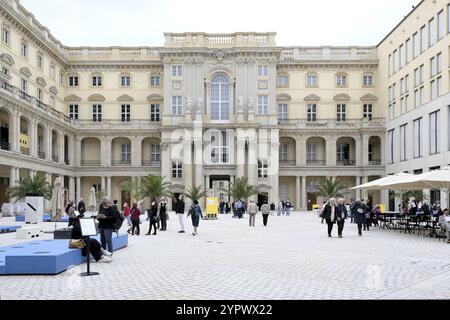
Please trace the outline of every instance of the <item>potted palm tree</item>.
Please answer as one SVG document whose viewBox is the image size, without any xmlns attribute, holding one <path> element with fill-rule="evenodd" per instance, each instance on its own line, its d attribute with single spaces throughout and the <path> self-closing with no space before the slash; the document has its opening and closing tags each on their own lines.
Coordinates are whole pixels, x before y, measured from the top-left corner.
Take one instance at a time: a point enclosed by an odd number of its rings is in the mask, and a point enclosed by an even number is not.
<svg viewBox="0 0 450 320">
<path fill-rule="evenodd" d="M 157 176 L 151 174 L 146 177 L 140 178 L 140 181 L 131 181 L 125 186 L 125 190 L 131 193 L 131 195 L 137 199 L 143 200 L 148 197 L 150 200 L 157 199 L 161 197 L 170 197 L 171 195 L 170 188 L 172 183 L 165 181 L 165 177 Z"/>
<path fill-rule="evenodd" d="M 256 187 L 250 184 L 248 180 L 248 177 L 239 177 L 241 178 L 236 178 L 234 183 L 230 183 L 229 191 L 228 189 L 222 188 L 220 190 L 228 193 L 228 195 L 236 200 L 239 199 L 245 201 L 246 201 L 252 196 L 256 195 L 257 193 Z"/>
<path fill-rule="evenodd" d="M 10 199 L 14 199 L 14 202 L 18 202 L 26 198 L 27 196 L 32 197 L 42 197 L 48 200 L 50 200 L 52 196 L 52 189 L 50 185 L 46 180 L 44 176 L 40 175 L 37 175 L 33 177 L 25 177 L 20 181 L 18 186 L 8 188 L 7 193 Z"/>
<path fill-rule="evenodd" d="M 184 194 L 184 196 L 192 201 L 192 202 L 196 200 L 198 201 L 204 197 L 206 193 L 203 189 L 202 191 L 202 186 L 192 186 L 194 187 L 189 187 Z"/>
<path fill-rule="evenodd" d="M 346 194 L 347 194 L 347 188 L 345 185 L 341 184 L 339 180 L 331 178 L 328 178 L 324 181 L 320 182 L 320 183 L 317 189 L 317 195 L 324 197 L 326 199 L 342 197 Z"/>
</svg>

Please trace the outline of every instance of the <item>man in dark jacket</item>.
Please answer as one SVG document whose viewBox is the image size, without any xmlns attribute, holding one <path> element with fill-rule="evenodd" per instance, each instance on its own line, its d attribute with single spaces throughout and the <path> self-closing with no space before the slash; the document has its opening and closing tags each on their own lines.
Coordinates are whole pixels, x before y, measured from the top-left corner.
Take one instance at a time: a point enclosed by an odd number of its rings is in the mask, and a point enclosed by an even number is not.
<svg viewBox="0 0 450 320">
<path fill-rule="evenodd" d="M 83 198 L 80 198 L 77 208 L 77 209 L 80 214 L 84 214 L 86 212 L 86 208 L 85 203 Z"/>
<path fill-rule="evenodd" d="M 338 200 L 338 204 L 336 207 L 336 213 L 338 229 L 338 234 L 339 238 L 343 238 L 343 235 L 342 235 L 345 222 L 345 221 L 347 218 L 347 209 L 345 205 L 345 200 L 341 198 L 341 199 Z"/>
<path fill-rule="evenodd" d="M 180 195 L 178 200 L 176 204 L 175 211 L 178 217 L 181 229 L 178 233 L 185 233 L 184 218 L 185 207 L 185 203 L 182 195 Z"/>
<path fill-rule="evenodd" d="M 103 249 L 108 249 L 109 252 L 113 253 L 112 235 L 114 231 L 114 223 L 117 217 L 116 212 L 107 197 L 101 199 L 101 203 L 97 217 L 98 222 L 99 220 L 99 225 L 98 227 L 100 232 L 101 242 Z"/>
<path fill-rule="evenodd" d="M 366 222 L 366 207 L 358 198 L 354 203 L 351 209 L 352 212 L 354 216 L 354 220 L 358 227 L 358 235 L 362 237 L 362 227 Z"/>
<path fill-rule="evenodd" d="M 336 199 L 333 198 L 329 199 L 325 206 L 324 206 L 322 214 L 322 218 L 326 220 L 328 227 L 328 237 L 332 237 L 331 233 L 334 225 L 337 219 L 336 212 L 336 207 L 335 200 Z"/>
</svg>

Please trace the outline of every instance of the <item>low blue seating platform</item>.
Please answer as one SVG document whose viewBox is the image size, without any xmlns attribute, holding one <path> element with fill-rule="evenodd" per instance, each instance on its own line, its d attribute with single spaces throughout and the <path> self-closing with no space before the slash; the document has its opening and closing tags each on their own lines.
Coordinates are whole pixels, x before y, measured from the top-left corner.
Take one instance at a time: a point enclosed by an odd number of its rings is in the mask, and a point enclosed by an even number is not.
<svg viewBox="0 0 450 320">
<path fill-rule="evenodd" d="M 18 215 L 15 217 L 15 221 L 18 222 L 25 222 L 25 216 L 23 215 Z M 43 217 L 43 222 L 51 222 L 51 216 L 48 214 L 44 214 Z M 59 222 L 68 222 L 69 220 L 69 218 L 67 217 L 62 217 Z"/>
<path fill-rule="evenodd" d="M 69 240 L 40 240 L 21 243 L 13 246 L 0 247 L 0 275 L 53 275 L 61 273 L 71 267 L 79 265 L 86 261 L 86 258 L 82 256 L 81 249 L 68 249 Z M 121 234 L 118 236 L 113 234 L 113 246 L 115 251 L 128 246 L 128 234 Z M 97 240 L 100 240 L 98 235 Z"/>
<path fill-rule="evenodd" d="M 22 227 L 20 226 L 0 226 L 0 234 L 3 233 L 9 233 L 16 232 L 18 228 L 19 229 Z"/>
</svg>

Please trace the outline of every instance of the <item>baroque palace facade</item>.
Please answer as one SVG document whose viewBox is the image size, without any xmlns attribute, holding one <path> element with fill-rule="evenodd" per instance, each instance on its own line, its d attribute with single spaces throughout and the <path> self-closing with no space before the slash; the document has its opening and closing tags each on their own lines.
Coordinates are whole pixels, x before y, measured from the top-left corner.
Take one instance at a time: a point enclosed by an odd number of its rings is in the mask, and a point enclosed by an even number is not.
<svg viewBox="0 0 450 320">
<path fill-rule="evenodd" d="M 201 185 L 211 194 L 220 194 L 219 189 L 225 187 L 237 177 L 246 175 L 259 192 L 258 199 L 276 202 L 280 199 L 290 199 L 299 211 L 317 202 L 316 190 L 318 182 L 328 177 L 335 177 L 349 187 L 383 177 L 390 168 L 391 147 L 387 127 L 396 125 L 390 115 L 393 100 L 389 93 L 391 55 L 402 25 L 415 25 L 415 12 L 427 21 L 443 8 L 446 29 L 445 36 L 434 44 L 441 49 L 440 99 L 448 96 L 448 23 L 449 9 L 445 0 L 425 0 L 377 47 L 276 47 L 274 33 L 239 32 L 231 34 L 183 33 L 165 33 L 164 47 L 66 47 L 55 38 L 16 0 L 0 0 L 0 23 L 1 29 L 0 62 L 2 70 L 0 74 L 0 203 L 7 201 L 4 191 L 24 177 L 43 173 L 50 183 L 58 176 L 63 176 L 67 201 L 87 197 L 92 186 L 122 203 L 131 201 L 124 187 L 128 181 L 151 174 L 164 176 L 172 185 L 172 191 L 180 193 L 190 186 Z M 388 192 L 370 192 L 352 191 L 346 198 L 371 197 L 374 203 L 388 203 Z M 424 94 L 423 103 L 432 99 Z"/>
</svg>

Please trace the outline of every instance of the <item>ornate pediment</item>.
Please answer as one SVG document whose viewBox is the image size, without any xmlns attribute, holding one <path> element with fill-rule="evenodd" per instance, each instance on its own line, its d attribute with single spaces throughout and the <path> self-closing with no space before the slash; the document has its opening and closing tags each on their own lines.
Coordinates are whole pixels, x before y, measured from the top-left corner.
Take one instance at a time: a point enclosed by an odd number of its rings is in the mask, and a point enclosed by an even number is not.
<svg viewBox="0 0 450 320">
<path fill-rule="evenodd" d="M 73 94 L 71 95 L 70 95 L 64 98 L 66 99 L 63 100 L 68 101 L 74 101 L 78 102 L 82 100 L 80 97 Z"/>
<path fill-rule="evenodd" d="M 151 95 L 147 96 L 146 100 L 150 102 L 156 101 L 154 102 L 160 102 L 164 100 L 163 96 L 162 96 L 158 94 L 149 94 Z"/>
<path fill-rule="evenodd" d="M 134 101 L 134 98 L 126 94 L 123 95 L 117 98 L 117 101 L 123 102 L 130 101 Z"/>
<path fill-rule="evenodd" d="M 57 95 L 59 94 L 59 92 L 55 86 L 51 86 L 49 89 L 49 90 L 52 94 Z"/>
<path fill-rule="evenodd" d="M 41 77 L 37 77 L 36 81 L 38 85 L 43 86 L 41 87 L 46 87 L 47 85 L 47 83 L 45 79 Z"/>
<path fill-rule="evenodd" d="M 333 98 L 335 102 L 336 101 L 350 101 L 351 99 L 351 97 L 349 95 L 345 94 L 339 94 L 337 95 Z"/>
<path fill-rule="evenodd" d="M 171 186 L 171 190 L 175 192 L 178 192 L 183 193 L 185 189 L 185 186 L 180 184 L 172 184 Z"/>
<path fill-rule="evenodd" d="M 279 101 L 291 101 L 292 99 L 290 95 L 286 94 L 279 94 L 278 96 L 277 94 L 276 100 Z"/>
<path fill-rule="evenodd" d="M 320 101 L 321 99 L 320 97 L 314 94 L 311 94 L 307 96 L 303 99 L 306 101 Z"/>
<path fill-rule="evenodd" d="M 106 100 L 104 96 L 99 94 L 94 94 L 90 96 L 89 95 L 88 101 L 104 101 Z"/>
<path fill-rule="evenodd" d="M 257 191 L 261 192 L 268 191 L 269 191 L 273 188 L 269 185 L 265 184 L 260 184 L 256 186 Z"/>
<path fill-rule="evenodd" d="M 31 71 L 26 67 L 24 67 L 20 69 L 20 73 L 25 76 L 27 77 L 31 77 L 32 75 Z"/>
<path fill-rule="evenodd" d="M 367 94 L 363 96 L 359 99 L 362 101 L 366 102 L 377 101 L 377 97 L 371 94 Z"/>
<path fill-rule="evenodd" d="M 5 53 L 0 55 L 0 60 L 6 64 L 10 66 L 12 66 L 16 63 L 15 62 L 11 55 Z"/>
</svg>

